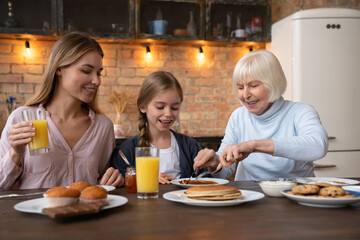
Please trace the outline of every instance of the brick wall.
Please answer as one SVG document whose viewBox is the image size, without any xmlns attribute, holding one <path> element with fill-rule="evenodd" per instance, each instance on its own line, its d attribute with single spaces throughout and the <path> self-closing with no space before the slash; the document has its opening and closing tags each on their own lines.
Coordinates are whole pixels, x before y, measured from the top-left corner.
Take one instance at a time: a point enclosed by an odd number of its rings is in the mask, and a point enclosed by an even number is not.
<svg viewBox="0 0 360 240">
<path fill-rule="evenodd" d="M 205 57 L 202 61 L 198 58 L 199 49 L 193 46 L 151 45 L 152 59 L 147 59 L 145 47 L 137 45 L 106 43 L 101 43 L 105 56 L 102 83 L 99 89 L 99 105 L 104 114 L 114 121 L 116 117 L 115 108 L 107 103 L 106 99 L 113 89 L 118 91 L 126 87 L 132 89 L 135 94 L 130 100 L 122 117 L 124 122 L 132 126 L 127 135 L 134 135 L 138 133 L 137 126 L 138 113 L 136 107 L 136 99 L 139 87 L 146 76 L 155 70 L 164 70 L 172 72 L 178 79 L 182 85 L 185 94 L 180 116 L 180 127 L 182 132 L 194 136 L 222 136 L 228 119 L 232 111 L 240 105 L 232 89 L 232 71 L 237 61 L 250 50 L 246 47 L 231 47 L 203 46 Z M 17 105 L 22 105 L 27 98 L 34 94 L 41 80 L 53 42 L 53 41 L 30 41 L 31 51 L 31 57 L 25 56 L 25 45 L 24 40 L 16 40 L 0 39 L 0 122 L 2 130 L 7 118 L 5 100 L 9 95 L 17 98 Z"/>
<path fill-rule="evenodd" d="M 360 9 L 360 0 L 272 0 L 271 6 L 272 16 L 272 22 L 275 22 L 287 16 L 288 16 L 297 11 L 302 10 L 317 8 L 335 8 L 333 7 L 342 8 L 347 8 Z"/>
</svg>

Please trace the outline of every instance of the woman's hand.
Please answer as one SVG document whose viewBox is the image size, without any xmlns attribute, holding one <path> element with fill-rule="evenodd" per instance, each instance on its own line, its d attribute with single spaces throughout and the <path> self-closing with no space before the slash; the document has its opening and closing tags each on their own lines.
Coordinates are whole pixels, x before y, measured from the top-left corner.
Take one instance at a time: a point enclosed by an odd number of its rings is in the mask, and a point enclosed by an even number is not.
<svg viewBox="0 0 360 240">
<path fill-rule="evenodd" d="M 160 173 L 159 179 L 159 183 L 164 184 L 169 184 L 172 182 L 170 181 L 176 179 L 176 178 L 170 175 L 164 173 Z"/>
<path fill-rule="evenodd" d="M 121 173 L 120 173 L 118 169 L 113 169 L 115 168 L 111 167 L 107 169 L 100 182 L 101 185 L 108 185 L 117 187 L 121 187 L 124 183 L 124 179 Z"/>
<path fill-rule="evenodd" d="M 193 167 L 195 170 L 198 166 L 201 169 L 206 167 L 211 171 L 215 170 L 215 169 L 220 167 L 220 168 L 222 167 L 217 165 L 219 165 L 219 160 L 214 150 L 205 148 L 205 149 L 200 150 L 194 160 L 194 164 Z"/>
<path fill-rule="evenodd" d="M 35 129 L 33 126 L 32 122 L 30 122 L 22 121 L 11 126 L 8 132 L 8 137 L 9 143 L 11 147 L 10 152 L 10 156 L 13 161 L 19 166 L 21 157 L 24 154 L 26 146 L 33 139 L 31 138 L 35 136 Z"/>
<path fill-rule="evenodd" d="M 219 157 L 220 162 L 223 166 L 227 167 L 231 167 L 232 163 L 238 162 L 243 160 L 248 157 L 251 153 L 256 152 L 260 152 L 269 154 L 273 154 L 275 148 L 273 140 L 269 139 L 271 140 L 253 140 L 240 143 L 232 145 L 227 145 L 224 150 Z"/>
</svg>

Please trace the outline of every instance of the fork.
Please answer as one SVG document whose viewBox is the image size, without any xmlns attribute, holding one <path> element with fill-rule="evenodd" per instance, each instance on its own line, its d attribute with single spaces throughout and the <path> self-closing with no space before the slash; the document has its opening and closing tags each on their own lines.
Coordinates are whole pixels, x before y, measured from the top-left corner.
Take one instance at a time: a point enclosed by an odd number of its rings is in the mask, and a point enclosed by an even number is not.
<svg viewBox="0 0 360 240">
<path fill-rule="evenodd" d="M 200 174 L 195 178 L 193 182 L 197 181 L 197 180 L 205 175 L 210 174 L 214 174 L 220 171 L 222 169 L 217 169 L 213 171 L 206 171 Z"/>
</svg>

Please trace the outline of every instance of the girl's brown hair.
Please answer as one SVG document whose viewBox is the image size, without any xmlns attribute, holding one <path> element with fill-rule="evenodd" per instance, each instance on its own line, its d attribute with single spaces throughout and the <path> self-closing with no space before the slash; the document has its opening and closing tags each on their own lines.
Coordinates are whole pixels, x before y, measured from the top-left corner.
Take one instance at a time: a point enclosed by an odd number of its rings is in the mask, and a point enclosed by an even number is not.
<svg viewBox="0 0 360 240">
<path fill-rule="evenodd" d="M 57 41 L 53 46 L 43 78 L 43 80 L 40 86 L 40 91 L 28 100 L 25 104 L 25 106 L 32 106 L 41 103 L 45 106 L 52 98 L 56 87 L 58 78 L 56 74 L 56 70 L 62 67 L 68 66 L 75 62 L 80 58 L 86 53 L 93 50 L 99 53 L 103 58 L 104 54 L 99 44 L 87 34 L 79 32 L 73 32 L 64 36 Z M 83 103 L 94 110 L 95 112 L 99 112 L 99 110 L 96 103 L 97 99 L 97 93 L 95 93 L 95 97 L 93 99 L 89 104 Z"/>
<path fill-rule="evenodd" d="M 157 71 L 150 74 L 144 81 L 140 88 L 139 95 L 137 101 L 137 105 L 139 112 L 139 129 L 140 133 L 139 146 L 142 147 L 149 147 L 150 145 L 151 139 L 148 127 L 148 122 L 147 118 L 146 113 L 143 113 L 139 110 L 146 107 L 151 101 L 155 96 L 164 91 L 170 89 L 175 89 L 178 93 L 181 99 L 181 103 L 183 100 L 183 91 L 181 86 L 177 79 L 169 72 L 161 71 Z"/>
</svg>

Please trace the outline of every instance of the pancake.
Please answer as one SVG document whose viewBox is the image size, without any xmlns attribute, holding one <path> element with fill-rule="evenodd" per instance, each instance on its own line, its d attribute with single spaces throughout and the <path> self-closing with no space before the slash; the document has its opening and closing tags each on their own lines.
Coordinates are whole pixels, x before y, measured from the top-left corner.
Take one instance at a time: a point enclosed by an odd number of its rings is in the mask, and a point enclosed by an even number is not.
<svg viewBox="0 0 360 240">
<path fill-rule="evenodd" d="M 242 194 L 241 191 L 234 187 L 230 186 L 219 185 L 217 186 L 197 186 L 191 187 L 184 192 L 185 196 L 191 201 L 225 201 L 234 200 L 240 198 Z"/>
</svg>

